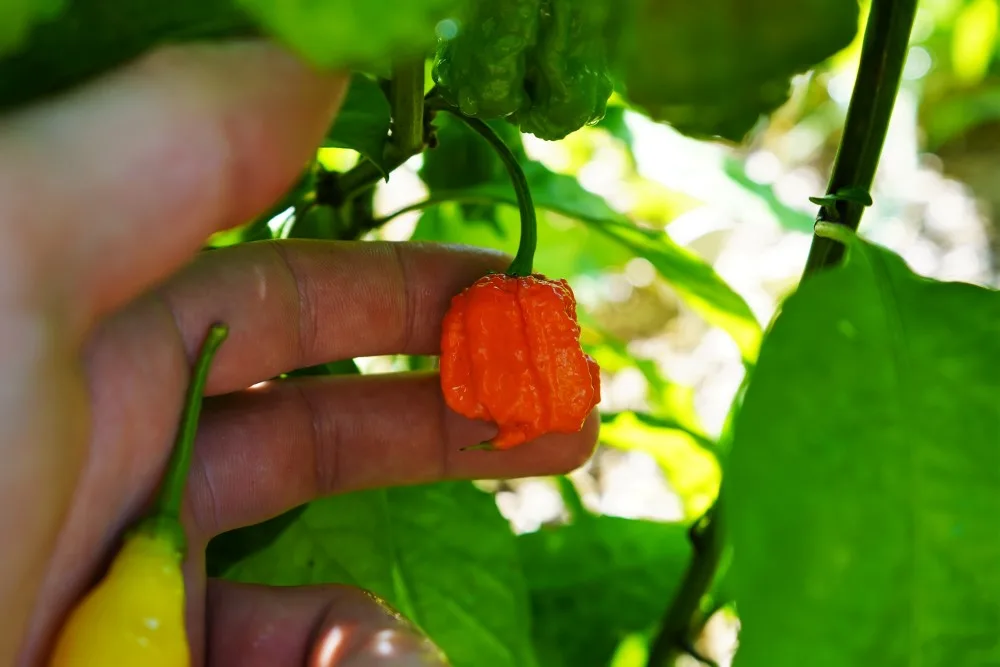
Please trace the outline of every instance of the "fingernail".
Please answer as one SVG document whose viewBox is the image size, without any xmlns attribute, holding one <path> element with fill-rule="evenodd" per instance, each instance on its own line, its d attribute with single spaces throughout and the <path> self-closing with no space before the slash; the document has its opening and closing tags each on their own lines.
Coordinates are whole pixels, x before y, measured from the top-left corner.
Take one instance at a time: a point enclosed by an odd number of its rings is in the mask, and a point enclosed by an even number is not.
<svg viewBox="0 0 1000 667">
<path fill-rule="evenodd" d="M 344 598 L 344 607 L 331 607 L 328 611 L 328 619 L 317 639 L 308 662 L 309 667 L 451 667 L 447 657 L 420 629 L 384 599 L 368 591 L 355 591 L 366 599 L 364 604 L 359 604 L 357 599 Z"/>
<path fill-rule="evenodd" d="M 408 629 L 382 629 L 370 635 L 365 642 L 354 646 L 337 667 L 450 667 L 446 657 L 429 639 Z"/>
</svg>

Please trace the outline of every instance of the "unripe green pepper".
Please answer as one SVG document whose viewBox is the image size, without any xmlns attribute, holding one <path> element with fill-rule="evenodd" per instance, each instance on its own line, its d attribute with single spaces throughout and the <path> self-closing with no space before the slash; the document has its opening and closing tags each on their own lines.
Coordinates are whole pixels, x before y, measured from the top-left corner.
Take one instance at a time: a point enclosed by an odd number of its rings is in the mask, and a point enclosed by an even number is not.
<svg viewBox="0 0 1000 667">
<path fill-rule="evenodd" d="M 524 87 L 524 80 L 528 51 L 535 44 L 540 16 L 539 8 L 542 0 L 476 0 L 469 9 L 453 37 L 442 41 L 435 58 L 433 76 L 445 100 L 457 107 L 466 115 L 483 119 L 494 119 L 510 115 L 528 102 Z"/>
<path fill-rule="evenodd" d="M 201 350 L 190 380 L 181 420 L 168 471 L 153 511 L 127 534 L 106 575 L 71 612 L 56 641 L 48 667 L 189 667 L 190 653 L 185 624 L 185 592 L 182 565 L 186 550 L 186 540 L 179 516 L 205 385 L 212 358 L 228 334 L 228 327 L 220 324 L 212 327 Z"/>
<path fill-rule="evenodd" d="M 609 73 L 608 50 L 605 28 L 614 9 L 613 3 L 603 0 L 543 0 L 538 44 L 532 49 L 525 78 L 525 86 L 530 102 L 508 119 L 520 126 L 521 130 L 546 140 L 558 140 L 586 125 L 597 123 L 604 117 L 608 100 L 613 92 L 613 82 Z"/>
</svg>

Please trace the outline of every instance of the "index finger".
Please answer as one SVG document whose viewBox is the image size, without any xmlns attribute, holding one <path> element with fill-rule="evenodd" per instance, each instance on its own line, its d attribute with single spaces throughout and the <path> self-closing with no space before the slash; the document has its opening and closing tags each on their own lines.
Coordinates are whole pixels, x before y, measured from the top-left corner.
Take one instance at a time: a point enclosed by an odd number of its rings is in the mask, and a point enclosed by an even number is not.
<svg viewBox="0 0 1000 667">
<path fill-rule="evenodd" d="M 207 389 L 210 394 L 231 392 L 300 368 L 350 358 L 392 354 L 430 355 L 439 353 L 441 321 L 453 295 L 490 270 L 501 270 L 509 261 L 508 256 L 494 250 L 409 242 L 345 242 L 290 240 L 244 244 L 204 253 L 159 292 L 171 311 L 184 348 L 177 350 L 179 363 L 192 357 L 212 322 L 223 321 L 229 325 L 229 336 L 215 358 Z"/>
<path fill-rule="evenodd" d="M 211 233 L 248 221 L 276 201 L 305 166 L 342 101 L 349 80 L 346 72 L 320 74 L 277 46 L 260 42 L 166 46 L 83 87 L 0 119 L 0 225 L 6 241 L 0 249 L 0 285 L 29 303 L 55 301 L 68 314 L 74 335 L 84 335 L 91 324 L 174 272 L 197 251 Z"/>
</svg>

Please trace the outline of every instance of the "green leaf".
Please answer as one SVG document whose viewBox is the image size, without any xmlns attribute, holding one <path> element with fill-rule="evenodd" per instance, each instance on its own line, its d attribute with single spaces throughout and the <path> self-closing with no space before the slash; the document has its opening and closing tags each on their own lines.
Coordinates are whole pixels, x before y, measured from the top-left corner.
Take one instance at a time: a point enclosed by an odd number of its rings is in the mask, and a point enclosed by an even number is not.
<svg viewBox="0 0 1000 667">
<path fill-rule="evenodd" d="M 809 69 L 851 44 L 858 30 L 859 8 L 857 0 L 713 0 L 705 2 L 679 2 L 675 0 L 640 0 L 628 5 L 630 13 L 618 47 L 618 65 L 625 98 L 655 119 L 673 124 L 679 131 L 698 137 L 718 136 L 735 141 L 741 140 L 763 114 L 768 114 L 786 101 L 791 77 Z"/>
<path fill-rule="evenodd" d="M 620 449 L 641 451 L 651 456 L 658 463 L 671 487 L 682 500 L 686 518 L 693 519 L 703 515 L 716 499 L 720 476 L 719 464 L 715 454 L 716 448 L 714 442 L 701 433 L 690 429 L 685 422 L 662 416 L 630 412 L 602 415 L 600 439 L 603 444 Z"/>
<path fill-rule="evenodd" d="M 131 2 L 124 0 L 77 0 L 68 3 L 56 18 L 37 24 L 24 47 L 0 61 L 0 111 L 63 91 L 133 59 L 159 44 L 230 37 L 246 37 L 256 33 L 255 25 L 229 0 L 175 0 L 171 2 Z"/>
<path fill-rule="evenodd" d="M 613 209 L 603 198 L 584 189 L 574 177 L 550 171 L 538 163 L 530 163 L 526 169 L 536 206 L 585 222 L 589 227 L 634 255 L 644 257 L 685 301 L 694 310 L 707 321 L 729 333 L 737 344 L 746 362 L 751 364 L 756 355 L 761 335 L 760 326 L 746 302 L 703 260 L 692 252 L 678 245 L 663 231 L 635 226 L 627 217 Z"/>
<path fill-rule="evenodd" d="M 219 577 L 242 561 L 272 544 L 279 536 L 299 519 L 308 505 L 303 504 L 277 516 L 260 523 L 231 530 L 216 536 L 207 545 L 205 558 L 207 577 Z M 280 377 L 307 377 L 337 375 L 356 375 L 361 372 L 353 358 L 297 369 Z"/>
<path fill-rule="evenodd" d="M 895 253 L 854 239 L 846 265 L 810 277 L 784 305 L 765 341 L 736 421 L 727 481 L 734 553 L 733 570 L 742 631 L 736 665 L 840 667 L 847 665 L 1000 665 L 1000 569 L 1000 375 L 1000 294 L 968 284 L 935 282 L 915 275 Z"/>
<path fill-rule="evenodd" d="M 816 217 L 794 209 L 781 202 L 772 186 L 753 181 L 746 172 L 744 164 L 740 161 L 731 156 L 724 156 L 722 167 L 724 174 L 738 185 L 748 194 L 756 198 L 767 207 L 780 225 L 787 230 L 812 234 Z"/>
<path fill-rule="evenodd" d="M 752 365 L 760 343 L 761 328 L 749 306 L 711 267 L 694 253 L 678 245 L 663 231 L 635 226 L 627 217 L 613 209 L 603 198 L 584 189 L 574 177 L 553 172 L 536 161 L 526 161 L 522 164 L 531 189 L 535 207 L 586 223 L 594 254 L 580 258 L 576 261 L 592 261 L 604 254 L 626 250 L 625 261 L 633 256 L 645 257 L 687 304 L 707 321 L 730 334 L 738 346 L 745 362 Z M 491 201 L 516 206 L 516 198 L 508 181 L 499 181 L 466 189 L 437 192 L 434 201 Z M 583 236 L 583 230 L 562 228 L 550 240 L 545 237 L 544 224 L 540 220 L 537 265 L 542 272 L 548 271 L 545 252 L 567 257 L 582 251 L 573 249 Z M 432 232 L 419 229 L 415 238 L 441 240 L 449 227 L 464 243 L 476 244 L 477 240 L 458 227 L 454 218 L 450 222 L 432 218 L 438 228 Z M 608 249 L 608 240 L 613 241 L 614 251 Z M 516 233 L 510 242 L 516 247 Z M 571 275 L 552 271 L 550 275 Z"/>
<path fill-rule="evenodd" d="M 506 170 L 495 149 L 481 136 L 450 114 L 438 114 L 434 121 L 436 142 L 434 147 L 424 152 L 422 167 L 418 173 L 432 195 L 437 192 L 471 187 L 508 178 Z M 503 120 L 492 120 L 487 123 L 519 159 L 523 159 L 525 155 L 520 131 L 510 123 Z M 466 221 L 485 222 L 500 231 L 495 204 L 466 203 L 460 205 L 461 215 Z"/>
<path fill-rule="evenodd" d="M 300 517 L 271 544 L 229 569 L 225 576 L 232 580 L 282 586 L 333 583 L 354 584 L 383 597 L 423 630 L 446 653 L 454 667 L 531 667 L 536 664 L 530 640 L 529 604 L 514 537 L 490 495 L 479 491 L 470 482 L 453 482 L 422 486 L 394 488 L 336 496 L 311 502 Z"/>
<path fill-rule="evenodd" d="M 531 594 L 534 639 L 540 663 L 546 667 L 607 667 L 620 643 L 627 636 L 653 628 L 675 594 L 691 556 L 690 545 L 685 526 L 612 517 L 583 515 L 571 524 L 518 536 L 518 545 Z"/>
<path fill-rule="evenodd" d="M 468 0 L 327 0 L 320 2 L 305 0 L 286 0 L 280 3 L 269 0 L 236 0 L 272 34 L 315 65 L 327 68 L 376 63 L 388 58 L 407 57 L 429 52 L 435 44 L 435 29 L 440 21 L 459 18 Z"/>
<path fill-rule="evenodd" d="M 7 0 L 0 9 L 0 56 L 15 53 L 24 46 L 31 31 L 36 24 L 53 19 L 64 9 L 65 0 Z"/>
<path fill-rule="evenodd" d="M 211 577 L 219 577 L 248 557 L 268 547 L 301 517 L 307 506 L 301 505 L 266 521 L 223 533 L 212 539 L 206 547 L 206 576 Z"/>
<path fill-rule="evenodd" d="M 331 128 L 324 142 L 324 146 L 355 150 L 374 164 L 384 176 L 388 175 L 384 160 L 384 151 L 388 136 L 391 118 L 390 104 L 383 90 L 375 80 L 363 74 L 354 73 L 345 99 Z"/>
<path fill-rule="evenodd" d="M 651 235 L 646 231 L 633 226 L 619 225 L 600 228 L 608 237 L 649 261 L 661 276 L 668 282 L 690 307 L 708 322 L 727 332 L 737 344 L 745 363 L 752 364 L 756 358 L 762 333 L 760 326 L 746 302 L 715 272 L 713 268 L 694 253 L 676 244 L 665 234 Z"/>
</svg>

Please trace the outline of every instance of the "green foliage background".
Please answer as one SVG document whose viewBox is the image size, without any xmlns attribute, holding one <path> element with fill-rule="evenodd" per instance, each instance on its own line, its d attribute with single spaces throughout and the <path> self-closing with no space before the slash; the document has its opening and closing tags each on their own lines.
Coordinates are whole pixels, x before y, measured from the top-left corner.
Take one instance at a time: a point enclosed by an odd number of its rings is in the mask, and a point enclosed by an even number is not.
<svg viewBox="0 0 1000 667">
<path fill-rule="evenodd" d="M 310 503 L 270 522 L 221 536 L 208 547 L 209 575 L 276 585 L 346 582 L 377 592 L 430 634 L 457 667 L 658 667 L 695 651 L 727 663 L 730 657 L 699 641 L 709 619 L 740 619 L 742 627 L 736 665 L 1000 665 L 1000 385 L 1000 300 L 990 287 L 923 278 L 888 248 L 853 239 L 847 263 L 795 289 L 770 323 L 702 255 L 678 240 L 675 222 L 713 198 L 765 212 L 789 238 L 812 232 L 808 202 L 792 203 L 752 174 L 751 156 L 810 137 L 812 168 L 828 173 L 845 111 L 832 92 L 837 76 L 853 75 L 868 3 L 826 0 L 715 0 L 697 3 L 639 0 L 623 4 L 607 37 L 616 45 L 616 91 L 604 120 L 547 146 L 502 120 L 490 122 L 518 156 L 540 216 L 536 270 L 571 280 L 581 296 L 585 346 L 600 362 L 608 381 L 630 372 L 643 378 L 642 408 L 604 405 L 600 451 L 635 451 L 655 462 L 681 508 L 674 520 L 607 516 L 584 504 L 575 477 L 547 480 L 562 495 L 564 514 L 533 531 L 516 530 L 498 507 L 495 484 L 456 482 L 346 494 Z M 514 191 L 494 154 L 462 124 L 438 117 L 438 146 L 400 167 L 390 139 L 393 110 L 384 83 L 396 61 L 428 54 L 442 21 L 461 14 L 462 0 L 274 2 L 217 0 L 152 4 L 102 0 L 10 0 L 0 5 L 0 107 L 13 108 L 78 84 L 165 42 L 265 34 L 323 66 L 349 67 L 354 73 L 348 96 L 312 167 L 271 211 L 207 242 L 212 247 L 276 238 L 366 239 L 398 237 L 516 249 L 518 220 Z M 1000 114 L 997 0 L 931 0 L 921 3 L 909 64 L 931 63 L 907 82 L 925 148 L 992 207 Z M 667 364 L 638 351 L 678 311 L 701 318 L 707 331 L 725 332 L 748 374 L 724 428 L 709 427 L 694 408 L 693 389 L 673 378 Z M 641 165 L 651 120 L 670 127 L 675 161 L 697 159 L 696 144 L 719 147 L 710 192 L 686 192 L 657 183 Z M 609 275 L 621 276 L 639 258 L 652 273 L 649 302 L 632 299 L 612 317 L 594 285 Z M 725 476 L 725 530 L 734 550 L 715 554 L 703 582 L 697 520 L 714 504 Z M 327 207 L 315 194 L 358 166 L 374 169 L 376 191 Z M 623 197 L 610 198 L 585 185 L 587 169 L 613 163 Z M 332 360 L 303 374 L 353 373 L 375 365 Z M 426 358 L 389 359 L 395 369 L 427 367 Z M 650 649 L 664 640 L 673 648 L 663 663 Z M 876 207 L 866 220 L 884 221 L 876 189 Z"/>
</svg>

